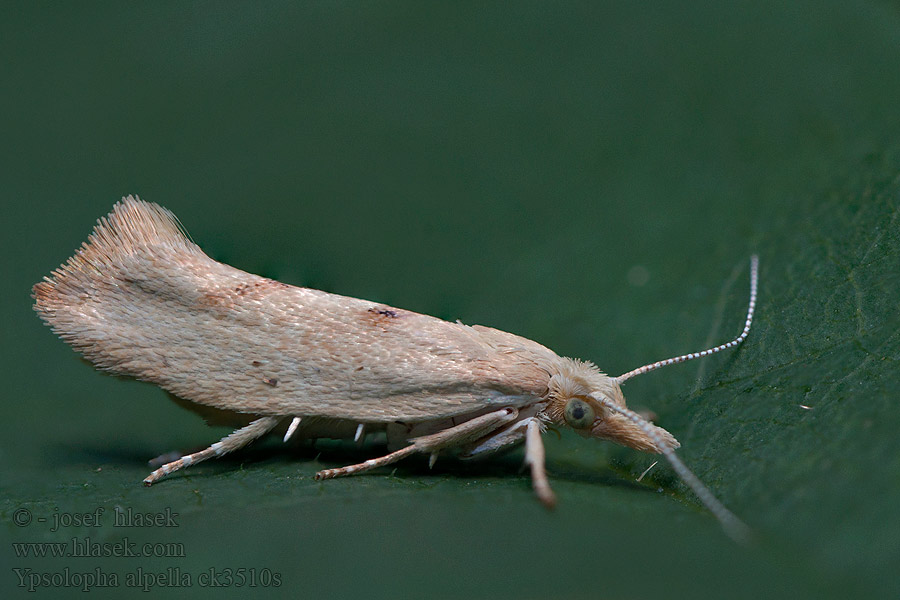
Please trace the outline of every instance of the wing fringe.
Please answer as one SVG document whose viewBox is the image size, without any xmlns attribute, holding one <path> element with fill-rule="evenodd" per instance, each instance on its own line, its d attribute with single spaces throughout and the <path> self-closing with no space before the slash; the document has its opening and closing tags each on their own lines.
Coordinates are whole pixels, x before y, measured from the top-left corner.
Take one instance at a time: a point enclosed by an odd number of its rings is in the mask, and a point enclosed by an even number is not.
<svg viewBox="0 0 900 600">
<path fill-rule="evenodd" d="M 121 264 L 123 258 L 133 254 L 139 249 L 156 247 L 170 250 L 177 253 L 195 253 L 201 251 L 189 238 L 175 215 L 170 211 L 154 203 L 143 201 L 138 197 L 129 195 L 117 203 L 106 217 L 100 218 L 86 242 L 62 265 L 32 287 L 32 296 L 35 300 L 35 309 L 42 318 L 49 323 L 53 321 L 53 315 L 58 308 L 89 295 L 99 282 L 107 278 L 115 265 Z"/>
</svg>

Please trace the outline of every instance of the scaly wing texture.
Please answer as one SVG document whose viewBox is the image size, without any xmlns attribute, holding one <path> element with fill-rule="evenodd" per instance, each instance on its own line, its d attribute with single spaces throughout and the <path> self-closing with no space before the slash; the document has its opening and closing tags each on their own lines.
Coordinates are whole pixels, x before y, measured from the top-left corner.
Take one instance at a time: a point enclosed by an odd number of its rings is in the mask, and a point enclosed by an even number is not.
<svg viewBox="0 0 900 600">
<path fill-rule="evenodd" d="M 374 303 L 289 285 L 247 273 L 212 260 L 185 236 L 172 212 L 130 196 L 118 203 L 107 217 L 100 220 L 86 243 L 62 266 L 34 287 L 35 309 L 62 339 L 101 369 L 155 383 L 179 397 L 209 406 L 262 415 L 314 415 L 374 422 L 399 421 L 411 422 L 469 413 L 499 405 L 522 406 L 547 393 L 548 372 L 558 358 L 551 351 L 527 339 L 485 327 L 470 327 Z"/>
</svg>

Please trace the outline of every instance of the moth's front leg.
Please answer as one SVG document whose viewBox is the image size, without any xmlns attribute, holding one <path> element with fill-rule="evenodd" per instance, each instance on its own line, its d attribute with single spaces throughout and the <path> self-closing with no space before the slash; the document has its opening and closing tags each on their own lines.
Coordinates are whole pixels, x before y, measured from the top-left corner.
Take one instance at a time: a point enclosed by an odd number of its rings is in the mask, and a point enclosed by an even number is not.
<svg viewBox="0 0 900 600">
<path fill-rule="evenodd" d="M 530 466 L 533 488 L 540 501 L 548 508 L 553 509 L 556 503 L 556 497 L 549 484 L 545 469 L 545 452 L 541 437 L 541 424 L 535 417 L 528 421 L 526 428 L 526 435 L 525 464 Z"/>
</svg>

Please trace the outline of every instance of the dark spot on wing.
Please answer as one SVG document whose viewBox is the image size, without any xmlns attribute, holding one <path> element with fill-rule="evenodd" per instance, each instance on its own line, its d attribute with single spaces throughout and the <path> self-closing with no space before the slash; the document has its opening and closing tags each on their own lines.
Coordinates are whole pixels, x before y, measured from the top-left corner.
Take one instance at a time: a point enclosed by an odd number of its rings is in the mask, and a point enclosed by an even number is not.
<svg viewBox="0 0 900 600">
<path fill-rule="evenodd" d="M 255 293 L 256 294 L 262 294 L 268 291 L 289 287 L 287 284 L 273 280 L 264 278 L 265 279 L 259 279 L 249 283 L 242 283 L 233 288 L 233 292 L 239 296 L 244 296 Z"/>
<path fill-rule="evenodd" d="M 259 278 L 251 281 L 238 284 L 233 286 L 211 288 L 203 292 L 198 300 L 199 305 L 221 308 L 232 309 L 245 300 L 261 300 L 274 291 L 290 287 L 289 285 L 271 279 Z"/>
<path fill-rule="evenodd" d="M 367 309 L 363 314 L 363 321 L 367 321 L 372 325 L 385 330 L 389 328 L 397 327 L 407 316 L 415 314 L 407 311 L 386 306 L 376 306 Z"/>
</svg>

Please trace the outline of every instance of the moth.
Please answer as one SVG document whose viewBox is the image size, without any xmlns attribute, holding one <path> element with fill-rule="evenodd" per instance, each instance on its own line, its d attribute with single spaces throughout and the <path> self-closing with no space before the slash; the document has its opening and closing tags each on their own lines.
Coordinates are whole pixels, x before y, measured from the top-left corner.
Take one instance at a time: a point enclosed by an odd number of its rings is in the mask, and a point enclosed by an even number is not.
<svg viewBox="0 0 900 600">
<path fill-rule="evenodd" d="M 758 257 L 752 257 L 750 302 L 743 331 L 736 339 L 713 348 L 652 363 L 611 378 L 592 363 L 564 357 L 531 340 L 488 327 L 455 323 L 377 303 L 289 285 L 248 273 L 211 259 L 185 234 L 173 212 L 130 195 L 118 202 L 71 258 L 33 287 L 34 309 L 54 332 L 99 369 L 153 383 L 213 421 L 235 423 L 238 429 L 207 448 L 164 464 L 143 481 L 147 485 L 192 464 L 231 452 L 277 429 L 286 441 L 293 436 L 358 440 L 377 432 L 385 434 L 390 452 L 357 464 L 318 471 L 316 480 L 362 473 L 422 452 L 433 463 L 440 454 L 451 452 L 463 458 L 480 457 L 524 443 L 535 494 L 549 508 L 557 502 L 546 475 L 542 434 L 550 427 L 568 427 L 585 437 L 607 440 L 644 452 L 660 453 L 730 534 L 740 536 L 744 526 L 674 454 L 680 443 L 668 432 L 627 407 L 620 385 L 634 376 L 738 346 L 750 331 L 757 295 Z"/>
</svg>

